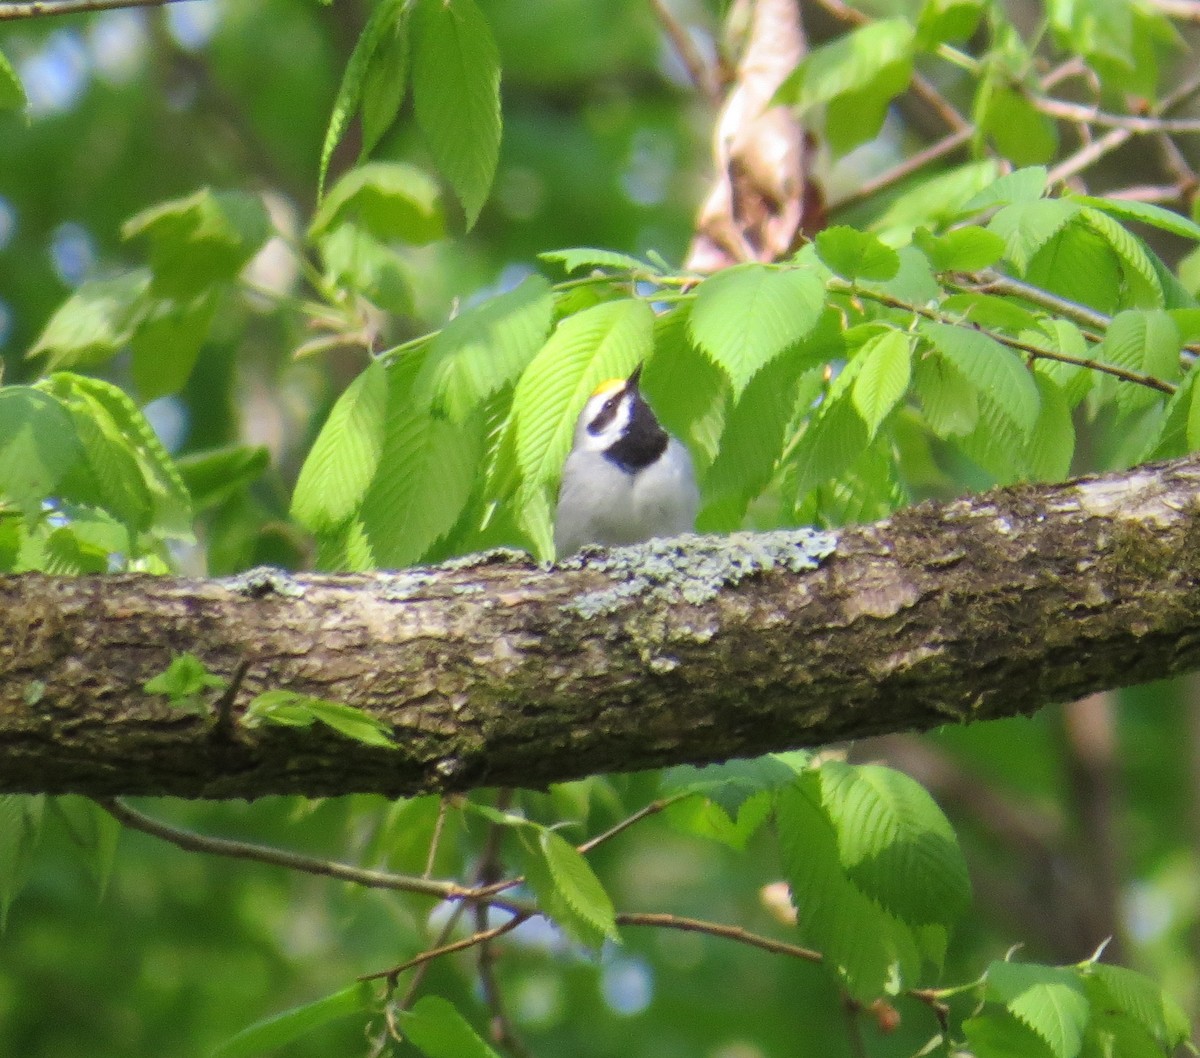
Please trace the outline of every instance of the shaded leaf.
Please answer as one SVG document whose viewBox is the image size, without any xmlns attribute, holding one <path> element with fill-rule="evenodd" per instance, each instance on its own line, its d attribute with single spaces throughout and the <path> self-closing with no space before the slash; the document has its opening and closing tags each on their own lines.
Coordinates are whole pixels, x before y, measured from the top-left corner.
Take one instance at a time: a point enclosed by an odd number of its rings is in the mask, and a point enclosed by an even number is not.
<svg viewBox="0 0 1200 1058">
<path fill-rule="evenodd" d="M 27 104 L 26 96 L 21 82 L 7 58 L 0 52 L 0 109 L 21 109 Z"/>
<path fill-rule="evenodd" d="M 242 1030 L 211 1052 L 211 1058 L 248 1058 L 276 1051 L 282 1046 L 332 1020 L 362 1013 L 371 1009 L 374 1000 L 368 982 L 356 982 L 332 994 L 272 1016 Z"/>
<path fill-rule="evenodd" d="M 1005 1005 L 1012 1014 L 1036 1032 L 1049 1046 L 1056 1058 L 1075 1058 L 1082 1046 L 1083 1036 L 1090 1014 L 1090 1005 L 1077 972 L 1072 969 L 1029 964 L 996 961 L 990 965 L 986 975 L 988 995 Z"/>
<path fill-rule="evenodd" d="M 69 471 L 82 460 L 83 452 L 71 414 L 52 396 L 29 387 L 13 386 L 0 389 L 0 495 L 11 501 L 32 521 L 39 514 L 42 502 L 54 495 L 54 491 Z"/>
<path fill-rule="evenodd" d="M 429 1058 L 499 1058 L 497 1052 L 487 1045 L 451 1003 L 440 996 L 426 995 L 416 1002 L 411 1010 L 400 1014 L 403 1035 Z"/>
<path fill-rule="evenodd" d="M 129 343 L 145 306 L 145 296 L 150 284 L 148 272 L 138 270 L 116 278 L 84 282 L 55 312 L 26 356 L 31 357 L 43 355 L 47 357 L 46 371 L 68 367 L 97 365 L 112 357 Z"/>
<path fill-rule="evenodd" d="M 488 24 L 472 0 L 417 0 L 414 16 L 413 92 L 417 121 L 441 172 L 453 187 L 463 207 L 468 227 L 473 226 L 487 197 L 498 160 L 501 129 L 499 56 Z"/>
<path fill-rule="evenodd" d="M 339 225 L 353 223 L 378 240 L 398 239 L 411 244 L 420 245 L 442 238 L 445 230 L 440 191 L 435 181 L 420 169 L 404 163 L 379 161 L 359 165 L 340 178 L 325 196 L 310 226 L 308 235 L 312 239 L 320 239 Z"/>
</svg>

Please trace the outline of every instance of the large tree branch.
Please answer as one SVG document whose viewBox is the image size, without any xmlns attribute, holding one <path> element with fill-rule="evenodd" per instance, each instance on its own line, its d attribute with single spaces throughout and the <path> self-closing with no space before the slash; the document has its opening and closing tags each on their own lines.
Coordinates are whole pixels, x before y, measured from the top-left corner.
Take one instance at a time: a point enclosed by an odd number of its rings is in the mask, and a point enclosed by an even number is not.
<svg viewBox="0 0 1200 1058">
<path fill-rule="evenodd" d="M 392 574 L 290 577 L 264 571 L 222 582 L 126 575 L 72 579 L 30 574 L 0 579 L 0 790 L 231 797 L 376 791 L 393 795 L 487 785 L 539 785 L 596 772 L 715 760 L 871 734 L 1031 712 L 1045 704 L 1200 667 L 1200 457 L 1064 484 L 1014 487 L 942 505 L 922 504 L 883 522 L 829 534 L 785 533 L 662 541 L 542 568 L 522 556 L 494 554 Z M 215 673 L 246 672 L 232 717 L 260 690 L 286 688 L 358 706 L 392 726 L 399 749 L 370 748 L 325 729 L 252 728 L 175 709 L 141 687 L 179 652 L 192 651 Z"/>
</svg>

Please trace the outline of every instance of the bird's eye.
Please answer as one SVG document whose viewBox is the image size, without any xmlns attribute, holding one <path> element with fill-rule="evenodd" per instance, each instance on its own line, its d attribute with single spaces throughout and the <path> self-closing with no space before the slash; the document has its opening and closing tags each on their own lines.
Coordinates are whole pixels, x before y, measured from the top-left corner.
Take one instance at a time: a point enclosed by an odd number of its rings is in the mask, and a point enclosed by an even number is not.
<svg viewBox="0 0 1200 1058">
<path fill-rule="evenodd" d="M 619 402 L 620 396 L 618 395 L 614 395 L 607 400 L 603 406 L 603 411 L 606 413 L 610 413 L 614 411 Z"/>
</svg>

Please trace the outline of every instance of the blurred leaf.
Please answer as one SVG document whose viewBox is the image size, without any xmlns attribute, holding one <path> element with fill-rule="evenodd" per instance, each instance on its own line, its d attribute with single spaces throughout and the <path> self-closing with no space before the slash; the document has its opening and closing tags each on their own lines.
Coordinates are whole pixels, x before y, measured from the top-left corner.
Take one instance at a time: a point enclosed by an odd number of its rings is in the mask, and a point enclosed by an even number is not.
<svg viewBox="0 0 1200 1058">
<path fill-rule="evenodd" d="M 854 30 L 810 51 L 776 93 L 776 101 L 794 104 L 802 115 L 814 107 L 823 104 L 829 107 L 825 130 L 836 150 L 843 151 L 877 134 L 890 100 L 906 88 L 911 76 L 915 30 L 907 19 L 894 18 L 880 20 Z"/>
<path fill-rule="evenodd" d="M 893 278 L 899 269 L 900 262 L 895 250 L 883 243 L 874 235 L 844 226 L 833 226 L 825 229 L 818 233 L 814 241 L 818 256 L 837 274 L 851 280 L 859 278 L 885 280 Z"/>
<path fill-rule="evenodd" d="M 1040 405 L 1038 419 L 1031 434 L 1026 459 L 1031 480 L 1051 482 L 1063 480 L 1069 474 L 1075 447 L 1075 430 L 1069 406 L 1063 392 L 1055 382 L 1035 370 L 1034 375 L 1040 397 Z"/>
<path fill-rule="evenodd" d="M 191 498 L 193 509 L 198 512 L 215 507 L 244 490 L 261 476 L 271 461 L 268 448 L 262 446 L 232 445 L 221 448 L 192 453 L 178 458 L 177 468 Z"/>
<path fill-rule="evenodd" d="M 378 307 L 396 315 L 410 315 L 413 310 L 409 265 L 399 253 L 352 223 L 342 223 L 319 241 L 326 273 L 332 283 L 360 295 Z"/>
<path fill-rule="evenodd" d="M 417 1001 L 411 1010 L 401 1014 L 401 1025 L 404 1036 L 429 1058 L 499 1058 L 498 1053 L 485 1043 L 451 1003 L 437 995 L 426 995 Z"/>
<path fill-rule="evenodd" d="M 309 239 L 319 240 L 341 224 L 354 223 L 377 240 L 398 239 L 414 245 L 421 245 L 442 238 L 445 231 L 440 191 L 435 181 L 420 169 L 404 163 L 380 161 L 359 165 L 340 178 L 325 196 L 309 228 Z"/>
<path fill-rule="evenodd" d="M 824 301 L 824 287 L 819 279 L 807 271 L 774 268 L 752 263 L 738 265 L 722 270 L 699 285 L 690 319 L 691 333 L 694 340 L 731 379 L 735 399 L 742 394 L 753 377 L 762 367 L 810 332 L 819 320 Z"/>
<path fill-rule="evenodd" d="M 51 803 L 65 820 L 75 843 L 85 854 L 85 860 L 89 870 L 96 879 L 100 897 L 104 895 L 112 872 L 121 826 L 115 818 L 93 801 L 84 797 L 67 795 L 55 797 Z"/>
<path fill-rule="evenodd" d="M 1082 1046 L 1083 1034 L 1090 1016 L 1090 1005 L 1077 972 L 1072 969 L 1029 964 L 996 961 L 990 965 L 986 975 L 988 995 L 1005 1005 L 1012 1014 L 1036 1032 L 1049 1046 L 1056 1058 L 1075 1058 Z"/>
<path fill-rule="evenodd" d="M 975 116 L 982 131 L 989 135 L 1000 154 L 1018 167 L 1051 161 L 1055 157 L 1058 147 L 1057 127 L 1052 120 L 1041 112 L 1021 90 L 1003 84 L 987 94 L 983 113 Z"/>
<path fill-rule="evenodd" d="M 339 991 L 312 1002 L 295 1007 L 256 1023 L 242 1030 L 211 1052 L 211 1058 L 247 1058 L 275 1051 L 286 1044 L 332 1020 L 364 1013 L 370 1010 L 374 1004 L 371 986 L 366 982 L 355 982 Z"/>
<path fill-rule="evenodd" d="M 661 274 L 661 269 L 630 255 L 610 250 L 591 248 L 573 248 L 560 250 L 542 252 L 538 254 L 539 259 L 559 263 L 568 275 L 582 268 L 597 269 L 610 269 L 616 271 L 655 275 Z"/>
<path fill-rule="evenodd" d="M 34 849 L 40 840 L 45 799 L 42 795 L 0 794 L 0 934 L 4 931 L 12 902 L 25 884 L 32 862 Z"/>
<path fill-rule="evenodd" d="M 277 689 L 260 693 L 249 702 L 241 722 L 253 728 L 264 723 L 288 727 L 306 728 L 318 721 L 348 738 L 366 745 L 392 749 L 396 748 L 390 726 L 358 708 L 341 703 L 289 690 Z"/>
<path fill-rule="evenodd" d="M 1047 186 L 1048 172 L 1045 167 L 1035 165 L 998 176 L 982 188 L 961 207 L 961 215 L 978 213 L 999 206 L 1030 204 L 1040 200 Z"/>
<path fill-rule="evenodd" d="M 150 207 L 126 221 L 121 234 L 126 240 L 144 236 L 150 243 L 151 289 L 158 295 L 186 301 L 207 290 L 213 283 L 232 281 L 267 240 L 273 228 L 260 195 L 240 191 L 215 191 L 205 188 L 189 196 Z"/>
<path fill-rule="evenodd" d="M 344 524 L 359 508 L 375 476 L 384 449 L 388 400 L 388 372 L 383 362 L 375 360 L 356 378 L 338 399 L 302 466 L 292 499 L 291 516 L 314 532 L 329 532 Z"/>
<path fill-rule="evenodd" d="M 919 228 L 914 232 L 913 241 L 929 259 L 931 265 L 935 271 L 976 271 L 991 266 L 1003 256 L 1005 249 L 1005 241 L 993 232 L 977 226 L 965 226 L 947 232 L 941 236 L 932 235 L 927 228 Z"/>
<path fill-rule="evenodd" d="M 795 496 L 797 504 L 816 486 L 845 472 L 858 458 L 869 443 L 867 426 L 855 407 L 851 395 L 854 384 L 863 362 L 856 358 L 845 365 L 824 394 L 818 407 L 810 414 L 792 454 Z"/>
<path fill-rule="evenodd" d="M 152 530 L 159 536 L 190 537 L 192 516 L 190 498 L 173 462 L 139 408 L 121 389 L 105 381 L 60 371 L 37 383 L 38 388 L 50 393 L 71 410 L 85 457 L 62 484 L 63 497 L 109 510 L 134 531 Z"/>
<path fill-rule="evenodd" d="M 148 272 L 138 270 L 113 279 L 86 281 L 57 309 L 28 353 L 28 357 L 47 355 L 46 371 L 52 371 L 65 367 L 95 366 L 111 358 L 130 342 L 145 306 L 144 299 L 150 283 Z"/>
<path fill-rule="evenodd" d="M 27 102 L 24 90 L 20 80 L 7 58 L 0 52 L 0 110 L 7 109 L 21 109 L 25 107 Z"/>
<path fill-rule="evenodd" d="M 1120 260 L 1108 241 L 1085 224 L 1071 220 L 1040 247 L 1029 262 L 1025 274 L 1026 281 L 1048 292 L 1111 315 L 1119 309 L 1125 292 L 1124 273 Z"/>
<path fill-rule="evenodd" d="M 52 396 L 28 387 L 14 386 L 0 389 L 0 495 L 15 504 L 30 521 L 40 514 L 42 502 L 54 496 L 54 491 L 67 473 L 82 460 L 83 452 L 71 414 Z"/>
<path fill-rule="evenodd" d="M 417 121 L 441 172 L 453 187 L 465 212 L 468 228 L 473 226 L 487 197 L 498 161 L 501 129 L 499 56 L 488 24 L 472 0 L 416 0 L 414 22 L 413 92 Z"/>
<path fill-rule="evenodd" d="M 1169 1049 L 1175 1048 L 1186 1042 L 1190 1035 L 1190 1027 L 1186 1014 L 1158 983 L 1145 975 L 1124 967 L 1093 961 L 1087 965 L 1084 972 L 1085 985 L 1098 988 L 1100 1002 L 1093 1001 L 1092 1008 L 1112 1006 L 1131 1017 L 1141 1025 L 1162 1045 Z"/>
<path fill-rule="evenodd" d="M 1084 206 L 1080 215 L 1083 221 L 1103 238 L 1117 255 L 1123 264 L 1126 282 L 1130 289 L 1126 303 L 1148 308 L 1165 306 L 1165 294 L 1149 252 L 1140 240 L 1106 213 Z"/>
<path fill-rule="evenodd" d="M 868 340 L 855 355 L 863 361 L 852 388 L 852 400 L 868 429 L 869 438 L 873 439 L 883 421 L 907 392 L 911 374 L 912 338 L 903 331 L 889 330 Z"/>
<path fill-rule="evenodd" d="M 985 4 L 980 0 L 924 0 L 918 20 L 918 45 L 926 50 L 938 43 L 965 40 L 973 35 L 984 12 Z"/>
<path fill-rule="evenodd" d="M 1070 200 L 1095 209 L 1124 221 L 1140 222 L 1188 239 L 1200 240 L 1200 224 L 1185 216 L 1155 204 L 1125 199 L 1113 199 L 1075 194 L 1071 194 Z"/>
<path fill-rule="evenodd" d="M 210 291 L 187 301 L 160 300 L 150 303 L 137 321 L 130 340 L 133 352 L 132 371 L 135 384 L 144 402 L 181 390 L 191 374 L 214 317 L 217 301 Z"/>
<path fill-rule="evenodd" d="M 871 225 L 872 230 L 885 233 L 894 230 L 906 233 L 918 225 L 939 226 L 952 221 L 968 212 L 967 204 L 996 183 L 1000 171 L 995 160 L 984 159 L 959 166 L 937 175 L 913 183 L 894 198 L 883 212 Z"/>
<path fill-rule="evenodd" d="M 407 7 L 403 0 L 385 0 L 372 10 L 347 64 L 334 104 L 321 152 L 318 180 L 318 200 L 323 196 L 330 161 L 356 110 L 363 108 L 363 156 L 369 154 L 394 117 L 402 100 L 406 81 Z M 367 110 L 372 114 L 368 129 Z"/>
<path fill-rule="evenodd" d="M 1095 359 L 1116 365 L 1131 371 L 1167 381 L 1180 378 L 1179 357 L 1181 346 L 1178 330 L 1173 320 L 1166 312 L 1159 310 L 1148 311 L 1126 310 L 1113 317 L 1103 340 L 1094 352 Z M 1112 384 L 1118 408 L 1125 412 L 1141 409 L 1163 398 L 1160 392 L 1135 383 L 1116 380 Z"/>
<path fill-rule="evenodd" d="M 1020 202 L 1002 207 L 989 222 L 987 229 L 1005 240 L 1005 255 L 1021 274 L 1025 272 L 1032 257 L 1043 246 L 1069 221 L 1079 213 L 1081 207 L 1073 202 L 1059 199 L 1039 199 L 1032 201 Z"/>
<path fill-rule="evenodd" d="M 516 288 L 465 309 L 437 333 L 413 385 L 416 402 L 431 405 L 435 412 L 446 414 L 453 422 L 462 422 L 479 409 L 479 405 L 502 387 L 515 381 L 545 342 L 551 327 L 554 299 L 549 283 L 538 274 L 526 277 Z"/>
</svg>

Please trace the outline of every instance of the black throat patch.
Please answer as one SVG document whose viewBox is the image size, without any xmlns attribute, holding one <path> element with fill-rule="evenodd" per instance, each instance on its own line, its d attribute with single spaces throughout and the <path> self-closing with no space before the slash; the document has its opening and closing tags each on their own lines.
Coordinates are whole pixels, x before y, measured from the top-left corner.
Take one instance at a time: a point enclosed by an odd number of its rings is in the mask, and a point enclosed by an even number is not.
<svg viewBox="0 0 1200 1058">
<path fill-rule="evenodd" d="M 633 474 L 643 469 L 658 459 L 667 448 L 669 436 L 658 423 L 648 406 L 635 391 L 630 421 L 625 433 L 604 453 L 606 458 L 626 472 Z"/>
</svg>

